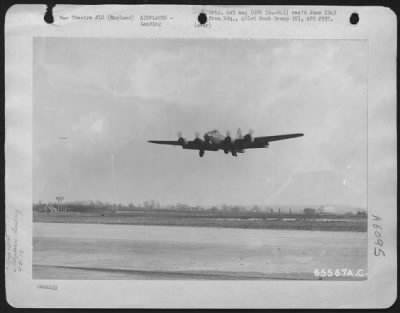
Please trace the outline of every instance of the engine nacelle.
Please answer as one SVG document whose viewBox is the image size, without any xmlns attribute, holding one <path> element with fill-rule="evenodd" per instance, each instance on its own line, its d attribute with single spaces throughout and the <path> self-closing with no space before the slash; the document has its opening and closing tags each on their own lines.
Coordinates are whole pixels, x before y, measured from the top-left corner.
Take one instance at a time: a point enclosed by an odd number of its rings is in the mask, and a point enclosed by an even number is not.
<svg viewBox="0 0 400 313">
<path fill-rule="evenodd" d="M 231 137 L 230 136 L 226 136 L 224 140 L 224 141 L 226 144 L 230 144 L 232 141 Z"/>
<path fill-rule="evenodd" d="M 178 139 L 178 143 L 182 145 L 186 145 L 187 141 L 185 138 L 181 137 Z"/>
<path fill-rule="evenodd" d="M 194 143 L 199 144 L 203 143 L 203 140 L 199 138 L 195 138 L 194 141 Z"/>
<path fill-rule="evenodd" d="M 250 134 L 246 134 L 244 137 L 245 142 L 250 143 L 253 141 L 253 138 L 251 134 L 249 133 Z"/>
</svg>

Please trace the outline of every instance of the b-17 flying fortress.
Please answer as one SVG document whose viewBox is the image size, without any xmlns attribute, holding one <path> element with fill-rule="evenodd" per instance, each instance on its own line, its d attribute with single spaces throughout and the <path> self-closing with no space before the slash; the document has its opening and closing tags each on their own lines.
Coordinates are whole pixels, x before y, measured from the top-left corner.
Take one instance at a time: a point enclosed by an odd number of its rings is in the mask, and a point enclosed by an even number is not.
<svg viewBox="0 0 400 313">
<path fill-rule="evenodd" d="M 186 140 L 181 133 L 178 133 L 178 140 L 174 141 L 149 140 L 150 143 L 180 146 L 184 149 L 199 150 L 200 157 L 204 156 L 205 151 L 214 151 L 223 150 L 226 154 L 231 153 L 233 157 L 237 157 L 237 153 L 244 153 L 246 149 L 262 148 L 266 148 L 269 146 L 269 142 L 299 137 L 305 135 L 301 133 L 278 135 L 271 136 L 253 137 L 251 129 L 247 134 L 243 136 L 240 129 L 238 129 L 236 138 L 232 138 L 228 131 L 226 136 L 224 136 L 217 130 L 213 130 L 205 133 L 202 139 L 197 132 L 195 140 L 190 141 Z"/>
</svg>

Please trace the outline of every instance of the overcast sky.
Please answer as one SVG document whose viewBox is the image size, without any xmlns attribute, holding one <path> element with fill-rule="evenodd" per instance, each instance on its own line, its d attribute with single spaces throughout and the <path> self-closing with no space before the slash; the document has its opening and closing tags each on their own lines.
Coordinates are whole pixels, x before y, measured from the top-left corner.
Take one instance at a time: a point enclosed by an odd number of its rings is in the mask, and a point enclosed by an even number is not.
<svg viewBox="0 0 400 313">
<path fill-rule="evenodd" d="M 56 196 L 63 195 L 66 200 L 97 200 L 127 203 L 137 203 L 153 199 L 165 204 L 181 202 L 196 205 L 240 204 L 284 204 L 309 205 L 332 204 L 366 207 L 367 163 L 367 47 L 366 41 L 334 40 L 217 40 L 161 39 L 153 40 L 123 39 L 35 38 L 34 43 L 33 186 L 34 200 L 54 201 Z M 178 130 L 188 139 L 193 139 L 196 131 L 202 133 L 214 129 L 235 134 L 239 126 L 244 134 L 251 127 L 255 136 L 302 132 L 304 137 L 275 142 L 267 149 L 249 150 L 235 158 L 222 152 L 207 152 L 201 159 L 197 152 L 174 147 L 149 144 L 147 140 L 176 140 Z M 69 137 L 63 141 L 60 136 Z"/>
</svg>

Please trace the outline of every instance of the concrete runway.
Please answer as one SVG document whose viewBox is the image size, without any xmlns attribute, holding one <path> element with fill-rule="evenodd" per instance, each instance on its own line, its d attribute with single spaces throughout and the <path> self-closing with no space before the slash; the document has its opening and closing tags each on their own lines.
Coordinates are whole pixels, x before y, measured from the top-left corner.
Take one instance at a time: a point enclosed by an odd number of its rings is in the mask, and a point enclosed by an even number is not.
<svg viewBox="0 0 400 313">
<path fill-rule="evenodd" d="M 313 275 L 315 269 L 349 269 L 355 272 L 359 269 L 367 270 L 367 232 L 344 232 L 244 229 L 193 227 L 121 225 L 102 224 L 33 223 L 33 279 L 40 279 L 319 279 Z M 340 277 L 345 280 L 353 279 L 349 277 Z"/>
</svg>

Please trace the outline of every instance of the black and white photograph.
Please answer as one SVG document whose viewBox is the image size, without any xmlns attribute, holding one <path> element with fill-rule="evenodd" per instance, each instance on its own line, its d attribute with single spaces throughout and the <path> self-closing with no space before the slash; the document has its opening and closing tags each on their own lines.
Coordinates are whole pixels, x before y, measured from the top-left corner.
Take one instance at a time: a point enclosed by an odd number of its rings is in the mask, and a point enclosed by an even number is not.
<svg viewBox="0 0 400 313">
<path fill-rule="evenodd" d="M 7 303 L 13 307 L 55 308 L 318 308 L 389 308 L 397 298 L 397 245 L 396 24 L 396 14 L 388 7 L 283 6 L 57 5 L 14 5 L 5 15 L 5 230 L 5 267 Z"/>
<path fill-rule="evenodd" d="M 367 280 L 367 212 L 366 197 L 367 175 L 367 46 L 365 41 L 319 40 L 249 40 L 219 39 L 203 40 L 178 39 L 36 38 L 34 42 L 33 133 L 33 279 L 309 279 Z"/>
</svg>

